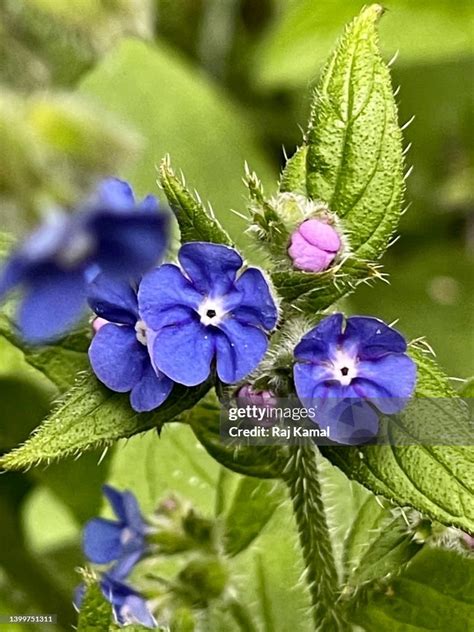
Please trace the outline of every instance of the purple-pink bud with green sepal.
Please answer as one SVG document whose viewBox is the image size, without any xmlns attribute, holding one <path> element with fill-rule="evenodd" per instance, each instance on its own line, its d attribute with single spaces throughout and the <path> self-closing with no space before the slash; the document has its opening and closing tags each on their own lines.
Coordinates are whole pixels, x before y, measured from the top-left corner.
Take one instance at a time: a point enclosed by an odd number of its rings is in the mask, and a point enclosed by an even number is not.
<svg viewBox="0 0 474 632">
<path fill-rule="evenodd" d="M 251 384 L 246 384 L 239 389 L 237 396 L 239 400 L 245 400 L 254 405 L 261 407 L 271 407 L 276 405 L 277 401 L 273 392 L 268 390 L 255 390 Z"/>
<path fill-rule="evenodd" d="M 330 224 L 320 219 L 308 219 L 301 224 L 292 234 L 288 253 L 293 262 L 295 268 L 309 272 L 320 272 L 326 270 L 334 260 L 341 248 L 341 239 L 335 228 Z"/>
</svg>

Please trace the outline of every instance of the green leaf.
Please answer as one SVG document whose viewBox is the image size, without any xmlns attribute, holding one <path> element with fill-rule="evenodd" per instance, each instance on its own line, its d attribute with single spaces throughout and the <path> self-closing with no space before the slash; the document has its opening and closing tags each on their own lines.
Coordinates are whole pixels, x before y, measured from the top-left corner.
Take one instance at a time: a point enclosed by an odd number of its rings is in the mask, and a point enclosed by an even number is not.
<svg viewBox="0 0 474 632">
<path fill-rule="evenodd" d="M 142 194 L 154 191 L 156 175 L 154 166 L 167 154 L 171 155 L 174 165 L 185 173 L 187 178 L 199 191 L 202 198 L 212 202 L 217 217 L 239 247 L 244 247 L 250 243 L 244 233 L 246 225 L 242 219 L 230 212 L 243 199 L 244 189 L 241 178 L 246 159 L 268 185 L 272 184 L 277 175 L 256 140 L 257 125 L 207 78 L 199 74 L 161 41 L 154 45 L 130 40 L 123 43 L 106 57 L 85 79 L 80 88 L 81 92 L 91 96 L 142 132 L 146 145 L 141 158 L 130 171 L 124 172 Z"/>
<path fill-rule="evenodd" d="M 474 377 L 472 377 L 467 380 L 466 381 L 459 390 L 459 395 L 465 398 L 474 398 Z"/>
<path fill-rule="evenodd" d="M 400 511 L 390 507 L 387 503 L 371 495 L 362 506 L 355 518 L 344 543 L 344 549 L 343 562 L 345 574 L 344 584 L 354 588 L 364 583 L 396 573 L 417 554 L 423 545 L 414 539 L 414 528 L 410 528 Z"/>
<path fill-rule="evenodd" d="M 91 578 L 86 579 L 86 591 L 81 606 L 78 623 L 78 632 L 102 632 L 109 629 L 110 622 L 113 620 L 111 604 L 105 599 L 98 583 Z"/>
<path fill-rule="evenodd" d="M 113 457 L 107 483 L 120 489 L 131 489 L 137 497 L 144 513 L 152 513 L 162 501 L 173 495 L 190 502 L 195 510 L 206 517 L 213 516 L 219 468 L 218 464 L 208 456 L 187 425 L 180 423 L 166 424 L 159 437 L 153 432 L 133 437 L 129 440 L 119 442 Z"/>
<path fill-rule="evenodd" d="M 256 51 L 254 63 L 258 83 L 266 88 L 276 90 L 287 88 L 305 87 L 329 53 L 342 23 L 358 12 L 363 4 L 360 0 L 347 0 L 343 3 L 319 2 L 312 0 L 298 0 L 284 3 L 284 7 Z M 388 6 L 389 17 L 382 26 L 383 50 L 390 57 L 400 49 L 400 58 L 396 62 L 402 66 L 416 65 L 467 56 L 473 49 L 469 31 L 465 26 L 473 21 L 473 4 L 468 0 L 460 0 L 454 4 L 439 0 L 431 0 L 425 3 L 415 3 L 408 0 L 392 0 Z"/>
<path fill-rule="evenodd" d="M 230 238 L 216 219 L 210 207 L 207 211 L 201 202 L 190 193 L 183 182 L 176 177 L 167 158 L 160 165 L 160 181 L 169 203 L 177 219 L 180 230 L 182 242 L 197 241 L 204 241 L 231 245 Z"/>
<path fill-rule="evenodd" d="M 350 258 L 323 272 L 315 274 L 293 270 L 271 273 L 271 278 L 274 286 L 279 295 L 285 302 L 284 308 L 310 314 L 325 310 L 338 300 L 355 290 L 358 284 L 381 278 L 378 266 L 359 259 Z"/>
<path fill-rule="evenodd" d="M 323 454 L 350 477 L 357 480 L 373 491 L 393 500 L 400 505 L 410 505 L 421 512 L 444 524 L 457 526 L 466 531 L 474 532 L 474 485 L 472 481 L 472 463 L 474 459 L 472 439 L 469 435 L 469 417 L 467 407 L 451 387 L 447 378 L 432 359 L 412 345 L 409 353 L 417 363 L 418 371 L 415 398 L 399 416 L 382 420 L 381 426 L 382 432 L 387 434 L 390 445 L 380 445 L 353 447 L 321 447 Z M 446 428 L 457 438 L 466 437 L 465 445 L 437 445 L 438 439 L 446 435 Z M 426 441 L 427 428 L 432 434 L 434 441 Z M 420 427 L 424 435 L 421 439 L 417 433 Z"/>
<path fill-rule="evenodd" d="M 238 473 L 259 478 L 276 478 L 280 477 L 286 462 L 284 454 L 280 447 L 276 446 L 227 445 L 222 439 L 220 432 L 220 417 L 222 408 L 214 392 L 212 392 L 191 410 L 186 420 L 190 425 L 196 436 L 210 455 L 217 461 L 226 467 Z"/>
<path fill-rule="evenodd" d="M 250 545 L 253 540 L 258 536 L 270 519 L 277 507 L 285 497 L 281 485 L 275 482 L 266 480 L 260 480 L 248 477 L 243 477 L 240 482 L 232 500 L 232 503 L 225 517 L 225 532 L 224 537 L 226 553 L 231 556 L 235 556 Z"/>
<path fill-rule="evenodd" d="M 292 629 L 302 632 L 310 632 L 315 630 L 308 612 L 310 603 L 307 586 L 304 580 L 304 567 L 299 553 L 298 539 L 290 505 L 288 501 L 278 507 L 264 530 L 254 542 L 231 560 L 231 569 L 235 578 L 241 601 L 250 609 L 252 619 L 258 629 L 267 632 L 287 632 Z"/>
<path fill-rule="evenodd" d="M 162 406 L 150 413 L 137 413 L 130 407 L 128 395 L 113 392 L 101 385 L 93 375 L 86 374 L 75 387 L 69 390 L 50 416 L 37 430 L 25 444 L 0 458 L 0 467 L 7 469 L 23 469 L 44 461 L 48 462 L 72 454 L 77 454 L 85 450 L 109 445 L 113 442 L 153 428 L 158 428 L 195 404 L 209 390 L 209 384 L 205 383 L 199 386 L 189 389 L 176 385 L 172 393 Z"/>
<path fill-rule="evenodd" d="M 46 469 L 42 468 L 34 468 L 29 472 L 31 477 L 47 486 L 71 511 L 78 522 L 82 524 L 99 510 L 102 500 L 102 493 L 101 489 L 107 475 L 111 452 L 107 453 L 106 457 L 102 458 L 100 451 L 93 451 L 84 454 L 78 459 L 68 458 L 52 464 Z M 70 493 L 73 488 L 75 493 Z"/>
<path fill-rule="evenodd" d="M 15 347 L 21 351 L 26 362 L 45 377 L 62 393 L 72 387 L 78 375 L 89 367 L 89 361 L 87 355 L 87 350 L 90 343 L 91 336 L 89 327 L 72 332 L 55 344 L 40 346 L 29 346 L 19 338 L 16 328 L 11 319 L 4 314 L 0 312 L 0 333 Z"/>
<path fill-rule="evenodd" d="M 449 630 L 453 632 L 467 632 L 474 628 L 474 601 L 472 588 L 474 584 L 474 561 L 451 551 L 426 547 L 399 577 L 394 578 L 389 584 L 383 584 L 371 594 L 367 602 L 359 607 L 353 615 L 354 622 L 359 623 L 368 632 L 419 632 Z"/>
<path fill-rule="evenodd" d="M 279 192 L 294 192 L 306 196 L 307 194 L 306 180 L 307 176 L 306 169 L 307 151 L 308 147 L 304 145 L 298 148 L 294 154 L 287 161 L 281 175 L 279 187 Z"/>
<path fill-rule="evenodd" d="M 79 196 L 100 177 L 114 172 L 136 155 L 140 144 L 138 136 L 110 114 L 78 95 L 46 93 L 25 97 L 3 91 L 0 100 L 0 141 L 4 158 L 0 167 L 0 190 L 10 203 L 6 208 L 14 207 L 14 212 L 6 212 L 2 218 L 2 225 L 6 225 L 15 231 L 23 229 L 36 218 L 40 210 L 49 204 L 71 206 L 76 204 Z"/>
<path fill-rule="evenodd" d="M 11 251 L 16 241 L 14 237 L 10 234 L 6 232 L 0 231 L 0 261 L 7 257 Z"/>
<path fill-rule="evenodd" d="M 388 70 L 379 53 L 376 26 L 383 9 L 380 5 L 370 5 L 347 28 L 326 68 L 315 92 L 308 135 L 307 174 L 307 187 L 309 196 L 327 203 L 330 209 L 341 217 L 348 233 L 352 252 L 360 258 L 377 259 L 384 251 L 399 220 L 404 187 L 403 170 L 402 139 L 397 120 L 397 111 Z"/>
</svg>

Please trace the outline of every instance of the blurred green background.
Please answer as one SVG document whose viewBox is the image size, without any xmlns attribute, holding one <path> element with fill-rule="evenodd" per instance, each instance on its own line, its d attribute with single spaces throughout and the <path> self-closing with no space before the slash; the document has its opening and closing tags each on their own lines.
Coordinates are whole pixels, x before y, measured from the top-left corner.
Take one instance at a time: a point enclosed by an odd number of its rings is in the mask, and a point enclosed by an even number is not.
<svg viewBox="0 0 474 632">
<path fill-rule="evenodd" d="M 100 175 L 115 174 L 128 178 L 141 194 L 156 192 L 156 166 L 166 153 L 215 211 L 250 258 L 256 256 L 243 232 L 246 224 L 230 210 L 245 211 L 245 190 L 241 180 L 245 160 L 260 175 L 268 193 L 273 193 L 286 150 L 290 156 L 301 140 L 309 109 L 309 91 L 344 25 L 365 3 L 352 0 L 5 0 L 0 3 L 0 146 L 0 216 L 2 229 L 21 235 L 36 222 L 43 209 L 53 204 L 72 204 Z M 474 150 L 474 6 L 472 2 L 389 0 L 380 30 L 382 49 L 387 60 L 396 57 L 392 67 L 394 87 L 399 87 L 400 123 L 412 122 L 404 132 L 407 151 L 407 211 L 400 224 L 400 239 L 391 247 L 384 261 L 391 284 L 359 289 L 346 305 L 351 312 L 373 314 L 397 325 L 410 338 L 425 336 L 450 375 L 468 377 L 474 373 L 474 216 L 473 212 Z M 10 474 L 0 477 L 0 613 L 32 610 L 61 613 L 63 621 L 73 620 L 69 597 L 78 577 L 73 568 L 82 562 L 78 545 L 80 525 L 100 509 L 100 485 L 117 458 L 110 453 L 98 468 L 98 453 L 25 475 Z M 8 450 L 26 437 L 46 413 L 55 392 L 6 341 L 0 339 L 0 450 Z"/>
</svg>

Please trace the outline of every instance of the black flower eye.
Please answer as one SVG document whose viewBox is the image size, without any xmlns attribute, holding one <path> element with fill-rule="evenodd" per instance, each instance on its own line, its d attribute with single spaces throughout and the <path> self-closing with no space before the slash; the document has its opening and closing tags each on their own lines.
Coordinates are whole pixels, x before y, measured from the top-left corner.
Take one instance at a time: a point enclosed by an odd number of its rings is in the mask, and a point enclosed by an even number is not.
<svg viewBox="0 0 474 632">
<path fill-rule="evenodd" d="M 345 376 L 347 376 L 349 372 L 349 368 L 347 367 L 342 367 L 340 370 L 342 375 Z"/>
<path fill-rule="evenodd" d="M 214 318 L 216 315 L 216 311 L 212 309 L 208 309 L 206 313 L 206 316 L 210 319 Z"/>
</svg>

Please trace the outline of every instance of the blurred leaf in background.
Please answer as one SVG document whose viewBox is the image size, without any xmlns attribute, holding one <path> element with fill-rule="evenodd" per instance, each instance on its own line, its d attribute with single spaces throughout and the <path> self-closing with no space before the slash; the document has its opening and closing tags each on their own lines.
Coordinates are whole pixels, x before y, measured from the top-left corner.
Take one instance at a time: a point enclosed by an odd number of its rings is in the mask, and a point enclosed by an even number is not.
<svg viewBox="0 0 474 632">
<path fill-rule="evenodd" d="M 5 0 L 0 7 L 0 48 L 3 62 L 0 72 L 0 79 L 19 89 L 26 90 L 54 85 L 59 86 L 69 86 L 104 53 L 123 36 L 130 35 L 146 38 L 152 37 L 154 18 L 154 0 L 59 0 Z"/>
<path fill-rule="evenodd" d="M 341 25 L 350 21 L 360 10 L 364 3 L 359 0 L 350 0 L 343 2 L 303 0 L 288 1 L 279 20 L 274 23 L 261 43 L 257 56 L 256 78 L 262 87 L 273 88 L 280 86 L 298 87 L 305 84 L 318 70 L 321 64 L 327 57 L 341 29 Z M 409 0 L 392 0 L 383 4 L 389 15 L 380 25 L 380 35 L 382 50 L 389 58 L 399 49 L 403 64 L 423 63 L 456 58 L 474 52 L 474 45 L 469 27 L 474 24 L 474 9 L 470 0 L 463 0 L 454 4 L 439 0 L 432 0 L 428 3 L 414 3 Z"/>
<path fill-rule="evenodd" d="M 132 124 L 144 135 L 146 145 L 141 158 L 125 175 L 141 193 L 156 190 L 157 166 L 166 152 L 171 154 L 175 168 L 185 171 L 188 185 L 197 189 L 203 200 L 212 204 L 216 214 L 240 246 L 247 242 L 243 233 L 245 222 L 230 210 L 244 206 L 244 188 L 242 180 L 245 159 L 256 169 L 265 183 L 274 183 L 277 174 L 256 141 L 257 131 L 243 111 L 209 80 L 198 74 L 173 51 L 162 44 L 150 45 L 130 40 L 120 45 L 96 70 L 86 77 L 81 86 L 81 93 L 93 97 L 127 124 Z"/>
</svg>

